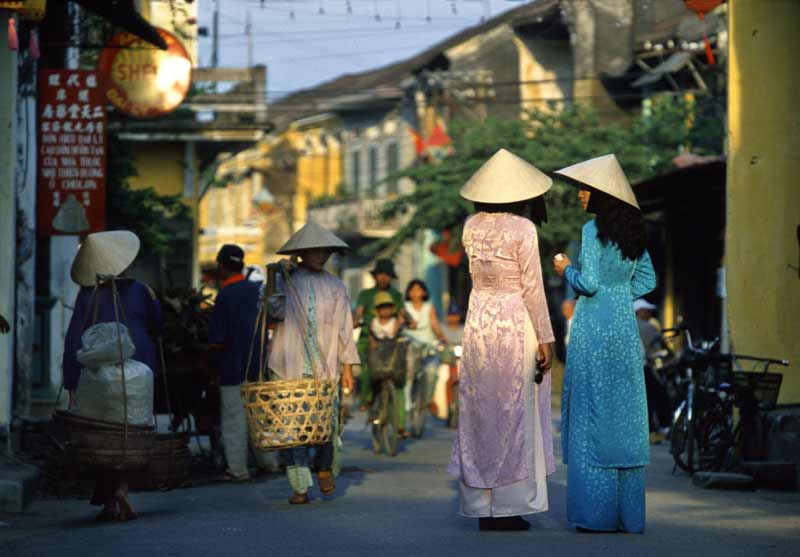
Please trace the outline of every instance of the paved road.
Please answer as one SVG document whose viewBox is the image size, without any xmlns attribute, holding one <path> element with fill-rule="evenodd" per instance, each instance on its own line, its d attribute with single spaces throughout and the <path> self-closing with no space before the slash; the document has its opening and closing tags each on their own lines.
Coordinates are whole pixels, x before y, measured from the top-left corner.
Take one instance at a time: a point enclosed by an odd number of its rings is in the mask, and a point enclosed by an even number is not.
<svg viewBox="0 0 800 557">
<path fill-rule="evenodd" d="M 519 533 L 480 533 L 476 521 L 457 516 L 456 491 L 445 470 L 454 432 L 435 426 L 424 440 L 407 443 L 396 459 L 372 455 L 362 418 L 352 420 L 346 432 L 345 473 L 340 478 L 337 498 L 323 501 L 317 495 L 308 507 L 290 507 L 286 501 L 288 488 L 284 478 L 276 477 L 258 483 L 242 485 L 217 484 L 170 492 L 137 494 L 132 497 L 141 519 L 132 523 L 96 525 L 92 520 L 94 510 L 84 501 L 38 501 L 25 514 L 0 516 L 0 556 L 26 557 L 115 555 L 120 557 L 213 556 L 403 555 L 440 556 L 487 555 L 577 556 L 584 555 L 634 556 L 759 556 L 798 555 L 800 544 L 800 495 L 796 493 L 761 492 L 751 493 L 711 491 L 694 488 L 687 477 L 672 477 L 670 460 L 665 447 L 655 447 L 648 477 L 648 531 L 642 535 L 604 534 L 578 534 L 568 527 L 565 516 L 565 475 L 562 467 L 549 481 L 551 512 L 532 517 L 532 531 Z"/>
</svg>

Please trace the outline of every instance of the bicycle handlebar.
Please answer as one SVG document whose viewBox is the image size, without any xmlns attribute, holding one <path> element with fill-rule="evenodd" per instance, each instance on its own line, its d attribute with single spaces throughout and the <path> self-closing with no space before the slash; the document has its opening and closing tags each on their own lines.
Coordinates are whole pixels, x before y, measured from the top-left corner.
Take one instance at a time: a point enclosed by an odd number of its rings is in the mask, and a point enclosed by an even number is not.
<svg viewBox="0 0 800 557">
<path fill-rule="evenodd" d="M 787 367 L 790 365 L 790 361 L 783 359 L 779 359 L 767 358 L 752 356 L 737 354 L 730 354 L 734 359 L 741 360 L 780 365 Z"/>
</svg>

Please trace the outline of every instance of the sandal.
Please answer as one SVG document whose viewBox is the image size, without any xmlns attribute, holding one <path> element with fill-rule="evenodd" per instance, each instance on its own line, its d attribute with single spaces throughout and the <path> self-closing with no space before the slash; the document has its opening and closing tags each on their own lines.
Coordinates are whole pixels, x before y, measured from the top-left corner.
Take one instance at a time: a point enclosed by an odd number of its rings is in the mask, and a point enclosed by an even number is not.
<svg viewBox="0 0 800 557">
<path fill-rule="evenodd" d="M 288 500 L 289 504 L 294 505 L 300 505 L 309 503 L 309 499 L 307 494 L 303 493 L 304 494 L 298 493 L 294 493 Z"/>
<path fill-rule="evenodd" d="M 240 476 L 236 476 L 227 471 L 220 477 L 220 481 L 230 483 L 247 483 L 251 481 L 251 475 Z"/>
<path fill-rule="evenodd" d="M 324 495 L 330 495 L 334 493 L 336 488 L 334 477 L 330 471 L 323 470 L 318 472 L 317 477 L 320 490 Z"/>
<path fill-rule="evenodd" d="M 134 512 L 135 511 L 132 511 L 128 512 L 120 513 L 118 519 L 121 522 L 136 520 L 139 516 L 138 513 Z"/>
</svg>

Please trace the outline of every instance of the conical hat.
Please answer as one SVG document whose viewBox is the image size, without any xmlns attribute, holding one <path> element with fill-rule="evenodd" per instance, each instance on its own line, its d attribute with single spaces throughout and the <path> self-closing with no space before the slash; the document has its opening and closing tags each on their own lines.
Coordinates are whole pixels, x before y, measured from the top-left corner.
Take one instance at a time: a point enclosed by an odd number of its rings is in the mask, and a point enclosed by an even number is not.
<svg viewBox="0 0 800 557">
<path fill-rule="evenodd" d="M 460 195 L 464 198 L 474 202 L 498 204 L 512 203 L 529 199 L 542 195 L 549 190 L 552 184 L 552 179 L 524 160 L 505 149 L 501 149 L 487 161 L 473 175 L 460 190 Z"/>
<path fill-rule="evenodd" d="M 639 206 L 633 191 L 618 161 L 614 154 L 609 154 L 578 163 L 556 171 L 555 174 L 561 175 L 605 193 L 639 209 Z"/>
<path fill-rule="evenodd" d="M 276 252 L 279 254 L 292 254 L 300 250 L 324 248 L 338 251 L 346 250 L 350 248 L 345 242 L 331 232 L 312 220 L 308 220 L 307 224 L 291 236 L 287 242 Z"/>
<path fill-rule="evenodd" d="M 97 275 L 110 275 L 117 276 L 130 266 L 138 253 L 140 246 L 140 240 L 133 232 L 121 230 L 89 234 L 81 244 L 71 267 L 71 277 L 73 281 L 82 286 L 91 286 L 95 284 Z"/>
</svg>

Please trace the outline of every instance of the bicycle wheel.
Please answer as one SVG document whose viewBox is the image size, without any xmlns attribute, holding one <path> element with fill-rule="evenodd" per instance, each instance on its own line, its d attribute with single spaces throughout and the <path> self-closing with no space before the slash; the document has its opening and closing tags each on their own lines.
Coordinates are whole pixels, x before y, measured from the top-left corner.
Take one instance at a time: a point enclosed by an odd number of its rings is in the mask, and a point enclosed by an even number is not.
<svg viewBox="0 0 800 557">
<path fill-rule="evenodd" d="M 398 432 L 397 433 L 395 406 L 395 395 L 394 388 L 391 381 L 385 381 L 382 394 L 382 401 L 385 419 L 381 425 L 382 431 L 382 440 L 384 449 L 387 455 L 392 456 L 396 456 L 397 452 Z"/>
<path fill-rule="evenodd" d="M 735 453 L 734 438 L 731 419 L 727 413 L 721 408 L 715 408 L 703 415 L 697 426 L 697 437 L 698 449 L 697 468 L 704 471 L 719 472 L 730 468 Z"/>
<path fill-rule="evenodd" d="M 423 437 L 425 427 L 427 410 L 425 398 L 426 386 L 426 377 L 422 374 L 416 382 L 414 387 L 412 412 L 410 417 L 411 421 L 411 432 L 413 437 L 418 439 Z"/>
<path fill-rule="evenodd" d="M 696 444 L 694 420 L 689 420 L 686 402 L 684 401 L 681 405 L 671 428 L 670 437 L 670 451 L 673 457 L 675 464 L 681 469 L 690 474 L 695 473 L 694 460 Z"/>
</svg>

